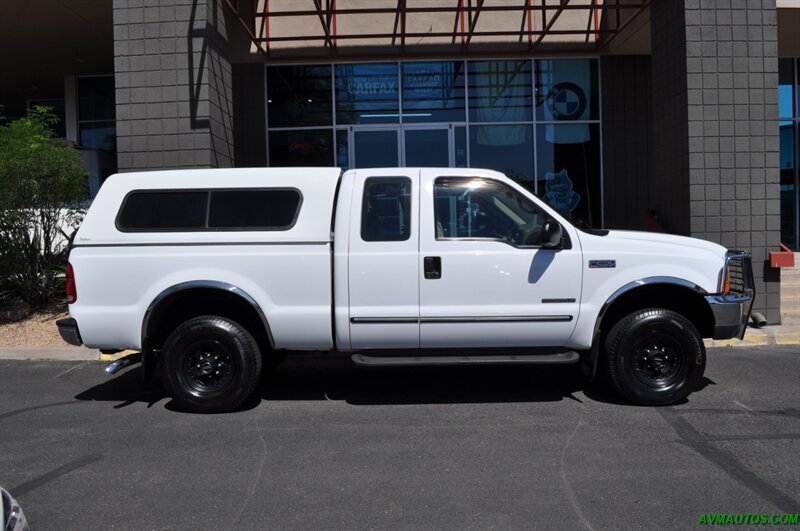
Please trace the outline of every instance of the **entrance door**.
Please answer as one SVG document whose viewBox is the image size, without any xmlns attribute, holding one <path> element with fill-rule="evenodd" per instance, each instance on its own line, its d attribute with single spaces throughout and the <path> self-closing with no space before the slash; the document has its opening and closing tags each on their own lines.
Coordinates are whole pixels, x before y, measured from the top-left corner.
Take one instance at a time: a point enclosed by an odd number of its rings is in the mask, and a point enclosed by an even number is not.
<svg viewBox="0 0 800 531">
<path fill-rule="evenodd" d="M 453 167 L 451 130 L 449 127 L 431 128 L 403 128 L 403 146 L 404 160 L 403 165 L 407 167 Z"/>
<path fill-rule="evenodd" d="M 398 126 L 389 127 L 385 126 L 379 127 L 368 126 L 354 127 L 349 130 L 350 159 L 352 168 L 407 167 L 454 167 L 454 143 L 452 127 L 444 126 Z"/>
<path fill-rule="evenodd" d="M 358 128 L 352 130 L 352 148 L 351 167 L 356 168 L 400 167 L 400 151 L 399 132 L 397 128 L 368 128 Z"/>
</svg>

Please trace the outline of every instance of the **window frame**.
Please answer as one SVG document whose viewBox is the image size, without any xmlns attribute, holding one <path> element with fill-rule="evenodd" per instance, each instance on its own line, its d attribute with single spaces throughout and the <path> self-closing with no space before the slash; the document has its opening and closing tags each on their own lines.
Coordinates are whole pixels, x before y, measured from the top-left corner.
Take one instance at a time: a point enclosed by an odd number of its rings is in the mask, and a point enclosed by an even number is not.
<svg viewBox="0 0 800 531">
<path fill-rule="evenodd" d="M 297 223 L 304 201 L 304 196 L 298 188 L 292 187 L 224 187 L 222 188 L 176 188 L 154 189 L 137 189 L 127 192 L 120 204 L 115 220 L 115 226 L 118 231 L 124 233 L 183 233 L 206 232 L 283 232 L 291 230 Z M 209 227 L 211 202 L 213 192 L 225 192 L 228 191 L 248 192 L 265 191 L 291 191 L 297 193 L 298 201 L 295 213 L 290 224 L 283 227 L 268 228 L 264 227 Z M 130 197 L 137 193 L 191 193 L 202 192 L 207 193 L 203 227 L 185 228 L 161 228 L 143 229 L 125 228 L 120 223 L 121 216 Z"/>
</svg>

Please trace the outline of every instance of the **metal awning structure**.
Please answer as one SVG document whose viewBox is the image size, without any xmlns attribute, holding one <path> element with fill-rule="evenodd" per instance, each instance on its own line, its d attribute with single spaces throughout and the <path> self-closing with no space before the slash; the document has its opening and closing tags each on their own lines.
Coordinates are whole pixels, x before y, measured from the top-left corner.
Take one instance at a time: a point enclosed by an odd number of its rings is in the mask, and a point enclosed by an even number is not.
<svg viewBox="0 0 800 531">
<path fill-rule="evenodd" d="M 528 54 L 538 51 L 557 52 L 597 52 L 607 46 L 649 7 L 653 0 L 225 0 L 226 7 L 251 40 L 251 51 L 261 53 L 266 60 L 350 58 L 356 56 L 375 58 L 386 57 L 493 53 Z"/>
</svg>

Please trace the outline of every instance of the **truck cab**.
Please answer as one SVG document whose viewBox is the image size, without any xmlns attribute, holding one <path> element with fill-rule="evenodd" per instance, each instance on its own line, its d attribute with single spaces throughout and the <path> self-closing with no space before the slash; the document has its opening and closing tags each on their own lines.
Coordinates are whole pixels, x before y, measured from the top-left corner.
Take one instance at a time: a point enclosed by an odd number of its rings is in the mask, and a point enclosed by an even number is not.
<svg viewBox="0 0 800 531">
<path fill-rule="evenodd" d="M 567 223 L 555 221 L 556 213 L 530 199 L 526 191 L 497 172 L 485 171 L 426 169 L 377 169 L 356 171 L 343 180 L 334 232 L 347 238 L 334 247 L 334 283 L 337 313 L 337 347 L 344 350 L 415 349 L 507 347 L 562 347 L 569 341 L 579 318 L 582 283 L 581 250 L 577 230 Z M 548 222 L 560 232 L 555 238 L 545 231 Z"/>
</svg>

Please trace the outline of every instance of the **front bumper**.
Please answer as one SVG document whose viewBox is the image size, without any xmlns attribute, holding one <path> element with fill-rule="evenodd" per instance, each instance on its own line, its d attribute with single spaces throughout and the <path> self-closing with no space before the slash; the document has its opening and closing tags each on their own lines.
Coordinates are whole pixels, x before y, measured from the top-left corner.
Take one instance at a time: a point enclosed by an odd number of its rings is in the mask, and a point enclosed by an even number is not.
<svg viewBox="0 0 800 531">
<path fill-rule="evenodd" d="M 82 345 L 82 341 L 77 322 L 72 318 L 64 318 L 66 319 L 61 319 L 56 322 L 59 332 L 63 340 L 71 345 L 80 346 Z"/>
<path fill-rule="evenodd" d="M 711 308 L 715 321 L 713 332 L 713 339 L 728 339 L 736 337 L 741 340 L 745 333 L 747 325 L 753 305 L 753 297 L 738 296 L 734 297 L 729 295 L 713 294 L 705 297 Z"/>
<path fill-rule="evenodd" d="M 726 255 L 725 265 L 722 271 L 720 285 L 724 287 L 724 280 L 730 270 L 736 269 L 737 281 L 736 291 L 708 295 L 704 296 L 712 311 L 715 321 L 712 339 L 727 339 L 734 338 L 743 339 L 752 309 L 755 296 L 755 290 L 751 259 L 749 254 L 741 251 L 729 251 Z"/>
</svg>

